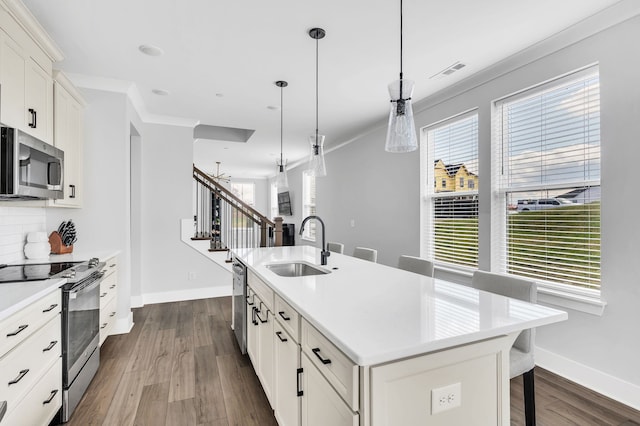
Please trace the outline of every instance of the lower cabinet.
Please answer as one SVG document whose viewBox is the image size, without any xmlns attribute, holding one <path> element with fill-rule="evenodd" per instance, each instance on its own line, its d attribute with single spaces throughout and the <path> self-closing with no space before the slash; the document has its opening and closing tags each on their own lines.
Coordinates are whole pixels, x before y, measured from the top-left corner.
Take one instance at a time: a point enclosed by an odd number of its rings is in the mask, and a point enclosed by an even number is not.
<svg viewBox="0 0 640 426">
<path fill-rule="evenodd" d="M 301 359 L 303 372 L 302 379 L 304 396 L 301 398 L 302 403 L 301 412 L 302 416 L 301 423 L 304 426 L 323 426 L 327 425 L 338 426 L 357 426 L 359 423 L 359 417 L 357 413 L 353 413 L 309 359 L 304 352 Z"/>
<path fill-rule="evenodd" d="M 265 296 L 265 289 L 262 288 L 258 289 L 263 298 L 259 297 L 255 287 L 248 287 L 247 305 L 249 317 L 247 335 L 247 351 L 250 357 L 257 375 L 269 402 L 273 407 L 274 354 L 274 329 L 273 294 Z"/>
<path fill-rule="evenodd" d="M 300 367 L 300 348 L 296 340 L 287 333 L 282 325 L 276 320 L 274 327 L 275 372 L 273 405 L 275 416 L 280 426 L 294 426 L 300 424 L 300 396 L 302 396 L 301 386 L 302 374 Z"/>
<path fill-rule="evenodd" d="M 104 270 L 105 274 L 100 285 L 100 316 L 99 345 L 101 346 L 112 331 L 117 318 L 118 292 L 118 260 L 116 255 L 105 260 L 106 265 Z"/>
</svg>

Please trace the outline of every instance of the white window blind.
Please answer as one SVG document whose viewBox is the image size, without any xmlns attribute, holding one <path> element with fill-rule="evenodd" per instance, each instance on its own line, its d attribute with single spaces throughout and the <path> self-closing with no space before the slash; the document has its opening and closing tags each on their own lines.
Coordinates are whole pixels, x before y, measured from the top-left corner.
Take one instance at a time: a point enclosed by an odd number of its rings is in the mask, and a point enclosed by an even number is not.
<svg viewBox="0 0 640 426">
<path fill-rule="evenodd" d="M 277 186 L 274 181 L 270 186 L 270 218 L 272 219 L 279 216 L 278 203 L 278 197 Z"/>
<path fill-rule="evenodd" d="M 426 257 L 440 262 L 474 268 L 478 265 L 478 122 L 477 114 L 473 112 L 459 116 L 426 128 L 426 148 L 423 141 L 422 168 L 427 171 L 424 186 L 424 199 L 422 207 L 423 223 L 422 239 L 423 251 Z"/>
<path fill-rule="evenodd" d="M 312 215 L 316 215 L 316 183 L 315 176 L 305 172 L 302 173 L 303 181 L 303 218 Z M 316 241 L 316 221 L 311 219 L 305 226 L 302 237 L 307 240 L 312 241 Z"/>
<path fill-rule="evenodd" d="M 503 224 L 498 268 L 502 272 L 533 278 L 545 285 L 565 287 L 569 286 L 600 290 L 600 102 L 598 69 L 593 67 L 496 102 L 495 129 L 498 158 L 498 196 L 493 212 L 501 215 Z"/>
</svg>

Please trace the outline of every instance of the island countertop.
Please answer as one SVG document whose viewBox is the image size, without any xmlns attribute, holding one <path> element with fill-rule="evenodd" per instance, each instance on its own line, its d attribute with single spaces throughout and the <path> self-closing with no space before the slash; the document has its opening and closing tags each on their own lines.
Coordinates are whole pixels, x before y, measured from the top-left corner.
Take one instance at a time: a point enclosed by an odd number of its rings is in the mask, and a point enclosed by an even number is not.
<svg viewBox="0 0 640 426">
<path fill-rule="evenodd" d="M 282 277 L 269 270 L 265 264 L 301 261 L 319 266 L 320 250 L 310 246 L 245 249 L 235 249 L 234 253 L 243 263 L 356 363 L 362 366 L 373 365 L 471 343 L 565 320 L 568 313 L 559 310 L 477 290 L 472 288 L 343 255 L 332 252 L 324 269 L 332 271 L 328 274 L 299 277 Z"/>
</svg>

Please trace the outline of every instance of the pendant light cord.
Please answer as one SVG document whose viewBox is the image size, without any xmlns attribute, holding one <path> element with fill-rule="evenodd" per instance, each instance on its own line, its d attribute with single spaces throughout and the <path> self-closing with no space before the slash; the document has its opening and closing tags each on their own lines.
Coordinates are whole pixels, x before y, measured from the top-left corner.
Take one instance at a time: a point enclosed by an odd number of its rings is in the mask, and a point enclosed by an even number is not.
<svg viewBox="0 0 640 426">
<path fill-rule="evenodd" d="M 281 141 L 281 150 L 280 161 L 280 171 L 283 171 L 284 166 L 283 161 L 283 86 L 280 87 L 281 91 Z"/>
<path fill-rule="evenodd" d="M 315 146 L 316 154 L 318 154 L 317 149 L 318 151 L 318 132 L 319 134 L 318 125 L 318 108 L 319 102 L 318 103 L 319 94 L 318 96 L 319 91 L 318 87 L 320 86 L 318 82 L 319 78 L 319 53 L 318 55 L 319 49 L 319 40 L 320 39 L 316 38 L 316 129 Z"/>
<path fill-rule="evenodd" d="M 403 78 L 403 2 L 404 1 L 400 0 L 400 80 L 404 79 Z M 402 93 L 400 93 L 400 97 L 402 97 Z"/>
</svg>

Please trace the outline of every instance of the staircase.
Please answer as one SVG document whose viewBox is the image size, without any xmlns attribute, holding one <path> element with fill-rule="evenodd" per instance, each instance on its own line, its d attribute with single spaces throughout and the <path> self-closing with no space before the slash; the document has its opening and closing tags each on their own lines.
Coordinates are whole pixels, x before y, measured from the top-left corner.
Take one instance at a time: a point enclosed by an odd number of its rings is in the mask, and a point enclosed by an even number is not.
<svg viewBox="0 0 640 426">
<path fill-rule="evenodd" d="M 194 164 L 193 168 L 194 190 L 194 227 L 192 240 L 210 240 L 210 246 L 209 251 L 228 251 L 237 248 L 269 247 L 282 245 L 282 218 L 276 218 L 275 222 L 269 219 L 234 195 L 229 189 L 222 185 L 209 175 L 199 169 Z"/>
</svg>

